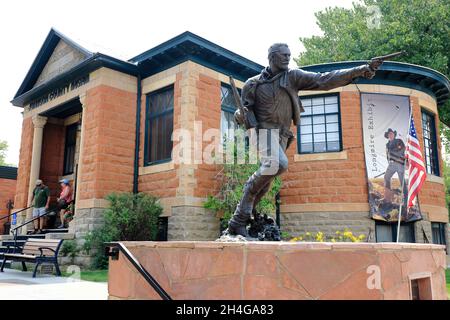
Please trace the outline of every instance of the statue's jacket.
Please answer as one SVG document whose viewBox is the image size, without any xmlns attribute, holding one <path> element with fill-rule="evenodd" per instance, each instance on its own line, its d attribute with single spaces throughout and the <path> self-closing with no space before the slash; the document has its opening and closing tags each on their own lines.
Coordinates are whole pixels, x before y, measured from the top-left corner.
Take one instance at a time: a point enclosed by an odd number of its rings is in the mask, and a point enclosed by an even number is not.
<svg viewBox="0 0 450 320">
<path fill-rule="evenodd" d="M 270 73 L 270 69 L 267 67 L 258 75 L 247 80 L 242 90 L 242 104 L 251 112 L 255 113 L 258 122 L 271 123 L 276 123 L 277 115 L 266 116 L 262 120 L 259 111 L 256 97 L 258 86 L 264 83 L 272 83 L 287 92 L 290 98 L 292 110 L 292 120 L 295 126 L 300 125 L 300 113 L 305 111 L 298 96 L 299 90 L 328 90 L 349 84 L 355 78 L 363 75 L 366 66 L 362 65 L 354 68 L 337 70 L 324 73 L 317 73 L 305 71 L 301 69 L 290 69 L 274 76 Z"/>
</svg>

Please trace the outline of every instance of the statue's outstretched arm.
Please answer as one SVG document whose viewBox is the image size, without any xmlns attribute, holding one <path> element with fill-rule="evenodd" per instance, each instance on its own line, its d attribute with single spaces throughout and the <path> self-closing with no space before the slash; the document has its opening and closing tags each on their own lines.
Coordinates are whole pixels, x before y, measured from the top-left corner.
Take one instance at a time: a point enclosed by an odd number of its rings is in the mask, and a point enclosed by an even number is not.
<svg viewBox="0 0 450 320">
<path fill-rule="evenodd" d="M 374 77 L 375 71 L 369 68 L 368 64 L 356 67 L 347 69 L 334 70 L 330 72 L 320 73 L 305 71 L 301 69 L 291 70 L 290 74 L 298 90 L 328 90 L 346 85 L 352 82 L 352 80 L 358 77 L 365 77 L 369 78 Z"/>
</svg>

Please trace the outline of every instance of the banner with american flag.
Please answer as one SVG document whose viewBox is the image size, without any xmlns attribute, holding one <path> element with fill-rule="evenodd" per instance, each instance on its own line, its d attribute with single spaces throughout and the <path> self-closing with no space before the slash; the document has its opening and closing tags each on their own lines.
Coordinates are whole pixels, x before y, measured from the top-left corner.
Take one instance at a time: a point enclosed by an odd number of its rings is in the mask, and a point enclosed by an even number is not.
<svg viewBox="0 0 450 320">
<path fill-rule="evenodd" d="M 422 216 L 418 203 L 408 207 L 408 190 L 412 190 L 411 204 L 414 204 L 414 192 L 420 190 L 420 183 L 423 178 L 419 170 L 421 162 L 415 159 L 421 159 L 420 148 L 415 130 L 413 130 L 411 141 L 407 142 L 411 131 L 410 114 L 411 107 L 409 97 L 389 94 L 371 93 L 361 93 L 361 102 L 365 160 L 368 186 L 368 198 L 371 218 L 389 223 L 398 222 L 400 216 L 402 222 L 411 222 L 421 220 Z M 412 163 L 410 175 L 412 179 L 410 188 L 408 188 L 408 168 L 406 164 L 407 145 L 410 145 L 409 152 Z"/>
<path fill-rule="evenodd" d="M 409 208 L 414 206 L 416 202 L 418 194 L 423 184 L 426 179 L 426 171 L 422 154 L 416 132 L 414 123 L 414 119 L 411 115 L 411 118 L 409 132 L 406 149 L 406 157 L 408 161 L 408 171 L 407 169 L 408 177 L 408 198 L 408 203 L 407 207 Z"/>
</svg>

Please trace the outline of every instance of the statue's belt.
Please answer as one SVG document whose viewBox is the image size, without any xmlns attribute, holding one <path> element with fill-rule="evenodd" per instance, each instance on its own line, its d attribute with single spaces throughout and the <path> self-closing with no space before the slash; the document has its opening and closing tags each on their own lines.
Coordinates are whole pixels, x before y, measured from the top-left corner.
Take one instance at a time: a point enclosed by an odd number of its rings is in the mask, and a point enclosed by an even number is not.
<svg viewBox="0 0 450 320">
<path fill-rule="evenodd" d="M 257 126 L 257 129 L 278 129 L 281 136 L 292 139 L 294 138 L 294 134 L 287 128 L 286 127 L 279 124 L 270 123 L 264 122 L 259 122 Z"/>
</svg>

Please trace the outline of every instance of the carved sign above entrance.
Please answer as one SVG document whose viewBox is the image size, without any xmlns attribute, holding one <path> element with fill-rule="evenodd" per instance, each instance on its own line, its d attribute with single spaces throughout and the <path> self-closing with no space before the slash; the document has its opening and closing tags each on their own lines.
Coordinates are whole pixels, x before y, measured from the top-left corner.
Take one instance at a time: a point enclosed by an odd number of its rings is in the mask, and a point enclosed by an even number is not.
<svg viewBox="0 0 450 320">
<path fill-rule="evenodd" d="M 89 74 L 84 76 L 76 79 L 61 86 L 50 91 L 39 98 L 31 101 L 30 105 L 30 109 L 36 108 L 65 94 L 78 88 L 88 83 L 89 81 Z"/>
</svg>

